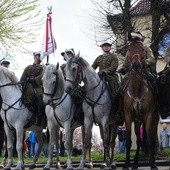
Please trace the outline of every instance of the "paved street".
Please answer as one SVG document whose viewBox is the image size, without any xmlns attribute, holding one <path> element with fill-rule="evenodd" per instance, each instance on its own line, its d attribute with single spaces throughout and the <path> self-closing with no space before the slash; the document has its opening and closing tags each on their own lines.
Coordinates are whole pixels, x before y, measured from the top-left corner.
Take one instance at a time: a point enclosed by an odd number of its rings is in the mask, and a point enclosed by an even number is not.
<svg viewBox="0 0 170 170">
<path fill-rule="evenodd" d="M 170 170 L 170 167 L 168 166 L 158 166 L 158 169 L 161 170 Z M 150 167 L 146 166 L 148 167 L 141 167 L 137 169 L 139 170 L 150 170 Z M 35 170 L 40 170 L 44 169 L 41 167 L 39 168 L 35 168 Z M 122 167 L 118 167 L 118 168 L 115 169 L 117 170 L 122 170 Z M 55 168 L 51 168 L 51 170 L 57 170 Z M 101 168 L 92 168 L 95 170 L 99 169 Z M 16 168 L 11 168 L 11 170 L 14 170 Z M 25 170 L 29 170 L 29 168 L 25 168 Z M 89 170 L 91 169 L 86 169 Z M 74 169 L 76 170 L 76 168 Z"/>
<path fill-rule="evenodd" d="M 158 167 L 159 170 L 170 170 L 170 168 L 165 166 L 166 167 L 163 166 Z M 150 167 L 141 167 L 143 168 L 138 168 L 138 170 L 150 170 Z M 36 170 L 42 170 L 42 168 L 36 168 Z M 118 168 L 115 170 L 122 170 L 122 168 Z M 57 170 L 55 168 L 51 168 L 51 170 Z M 101 169 L 99 168 L 94 168 L 94 170 Z M 29 170 L 29 168 L 25 168 L 25 170 Z M 14 170 L 14 168 L 13 168 L 10 170 Z M 88 169 L 86 170 L 91 170 L 89 169 Z"/>
</svg>

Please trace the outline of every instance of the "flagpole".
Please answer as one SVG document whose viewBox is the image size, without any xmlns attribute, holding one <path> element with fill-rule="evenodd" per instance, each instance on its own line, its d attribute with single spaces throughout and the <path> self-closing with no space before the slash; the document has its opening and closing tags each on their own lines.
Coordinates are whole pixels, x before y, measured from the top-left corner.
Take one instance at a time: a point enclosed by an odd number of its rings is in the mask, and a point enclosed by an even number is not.
<svg viewBox="0 0 170 170">
<path fill-rule="evenodd" d="M 48 6 L 50 7 L 47 7 L 48 11 L 47 18 L 49 14 L 50 16 L 52 13 L 52 6 Z M 47 55 L 47 61 L 46 65 L 50 64 L 49 63 L 49 55 Z M 47 30 L 47 29 L 46 28 L 46 30 Z M 47 41 L 48 43 L 48 40 Z"/>
</svg>

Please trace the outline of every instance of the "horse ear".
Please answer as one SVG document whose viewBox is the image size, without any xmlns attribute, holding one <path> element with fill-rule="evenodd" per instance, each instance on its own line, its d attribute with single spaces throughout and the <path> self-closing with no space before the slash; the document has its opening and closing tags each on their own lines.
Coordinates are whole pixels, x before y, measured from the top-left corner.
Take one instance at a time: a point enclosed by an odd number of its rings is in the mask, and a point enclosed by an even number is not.
<svg viewBox="0 0 170 170">
<path fill-rule="evenodd" d="M 46 66 L 43 62 L 42 65 L 43 70 L 45 70 Z"/>
<path fill-rule="evenodd" d="M 80 57 L 80 51 L 79 51 L 76 56 L 76 57 Z"/>
<path fill-rule="evenodd" d="M 57 62 L 56 69 L 57 71 L 59 68 L 59 62 Z"/>
</svg>

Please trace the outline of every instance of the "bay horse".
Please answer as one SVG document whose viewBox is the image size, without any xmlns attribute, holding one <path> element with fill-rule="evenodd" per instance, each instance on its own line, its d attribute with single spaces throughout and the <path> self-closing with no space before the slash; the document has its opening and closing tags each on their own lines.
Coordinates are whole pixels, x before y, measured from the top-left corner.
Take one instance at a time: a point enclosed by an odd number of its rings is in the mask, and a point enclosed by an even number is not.
<svg viewBox="0 0 170 170">
<path fill-rule="evenodd" d="M 65 140 L 64 144 L 67 155 L 67 162 L 66 169 L 70 169 L 69 170 L 73 169 L 72 164 L 71 158 L 73 146 L 73 133 L 76 127 L 82 126 L 82 122 L 77 118 L 79 117 L 76 111 L 77 111 L 77 107 L 73 101 L 70 95 L 65 92 L 65 80 L 62 72 L 58 64 L 56 65 L 50 64 L 46 66 L 44 64 L 43 69 L 43 78 L 42 76 L 43 85 L 44 89 L 43 100 L 46 105 L 47 127 L 48 125 L 50 141 L 49 142 L 49 152 L 48 161 L 44 168 L 44 170 L 46 170 L 50 169 L 50 165 L 52 161 L 51 150 L 52 150 L 52 146 L 57 138 L 55 135 L 57 130 L 58 133 L 59 127 L 60 127 L 64 128 L 65 132 Z M 89 162 L 91 161 L 91 157 L 89 157 Z"/>
<path fill-rule="evenodd" d="M 131 128 L 132 122 L 134 122 L 135 128 L 135 132 L 137 139 L 137 148 L 133 166 L 132 169 L 138 169 L 138 162 L 139 152 L 141 144 L 140 133 L 140 128 L 143 124 L 144 130 L 143 136 L 148 150 L 150 166 L 152 170 L 157 170 L 155 162 L 155 154 L 157 138 L 157 128 L 159 119 L 159 115 L 157 109 L 157 103 L 155 97 L 154 99 L 153 91 L 150 84 L 146 78 L 146 74 L 145 55 L 144 44 L 140 41 L 134 41 L 129 43 L 128 48 L 129 56 L 130 70 L 127 74 L 127 79 L 124 83 L 122 98 L 123 104 L 123 110 L 125 117 L 125 123 L 127 132 L 126 149 L 126 160 L 123 169 L 127 169 L 130 165 L 130 150 L 132 141 L 131 140 Z"/>
<path fill-rule="evenodd" d="M 20 170 L 24 169 L 24 163 L 22 151 L 23 151 L 23 140 L 24 128 L 27 123 L 29 123 L 29 120 L 33 114 L 28 109 L 23 103 L 22 89 L 20 83 L 17 78 L 15 74 L 11 71 L 4 67 L 0 66 L 0 94 L 2 98 L 2 106 L 0 114 L 4 122 L 4 129 L 6 134 L 7 140 L 8 160 L 7 165 L 3 168 L 6 170 L 10 170 L 12 165 L 13 165 L 13 131 L 15 128 L 16 132 L 16 136 L 17 140 L 16 143 L 16 147 L 18 155 L 18 159 L 17 164 L 15 169 Z M 36 134 L 37 142 L 38 140 L 39 146 L 38 150 L 34 158 L 33 163 L 30 167 L 35 167 L 35 164 L 38 159 L 41 149 L 43 145 L 42 134 L 43 127 L 38 127 L 34 125 L 27 129 L 28 130 L 34 130 Z"/>
<path fill-rule="evenodd" d="M 70 94 L 71 94 L 76 86 L 83 81 L 85 90 L 84 89 L 84 93 L 86 93 L 86 95 L 83 101 L 84 121 L 84 130 L 83 151 L 82 158 L 79 167 L 79 169 L 83 169 L 85 165 L 86 153 L 90 146 L 89 140 L 90 141 L 91 141 L 92 133 L 92 129 L 93 123 L 98 124 L 100 128 L 101 136 L 103 140 L 104 154 L 104 163 L 107 168 L 111 168 L 112 161 L 110 158 L 110 145 L 111 121 L 113 121 L 111 111 L 112 105 L 109 92 L 107 87 L 105 83 L 103 82 L 95 71 L 89 64 L 86 60 L 79 56 L 79 53 L 77 56 L 69 59 L 66 64 L 66 92 Z M 104 166 L 101 168 L 105 168 Z"/>
</svg>

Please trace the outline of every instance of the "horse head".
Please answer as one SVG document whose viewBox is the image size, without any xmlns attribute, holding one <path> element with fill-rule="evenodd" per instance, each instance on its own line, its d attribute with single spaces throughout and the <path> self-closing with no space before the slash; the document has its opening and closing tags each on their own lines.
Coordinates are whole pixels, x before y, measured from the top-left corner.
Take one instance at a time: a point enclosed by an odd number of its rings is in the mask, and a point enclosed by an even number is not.
<svg viewBox="0 0 170 170">
<path fill-rule="evenodd" d="M 142 69 L 145 58 L 144 47 L 143 43 L 140 41 L 133 41 L 129 43 L 128 48 L 128 56 L 131 63 L 131 66 L 132 70 L 139 71 Z"/>
<path fill-rule="evenodd" d="M 43 66 L 43 75 L 42 79 L 44 91 L 43 100 L 45 104 L 51 104 L 51 103 L 57 96 L 61 96 L 64 90 L 64 78 L 62 73 L 60 69 L 59 68 L 59 64 L 55 65 L 50 64 L 46 66 Z"/>
<path fill-rule="evenodd" d="M 71 94 L 72 93 L 73 93 L 74 88 L 78 86 L 79 82 L 80 84 L 84 77 L 83 70 L 83 68 L 85 65 L 83 58 L 82 58 L 78 56 L 72 58 L 70 58 L 66 64 L 66 92 Z"/>
</svg>

